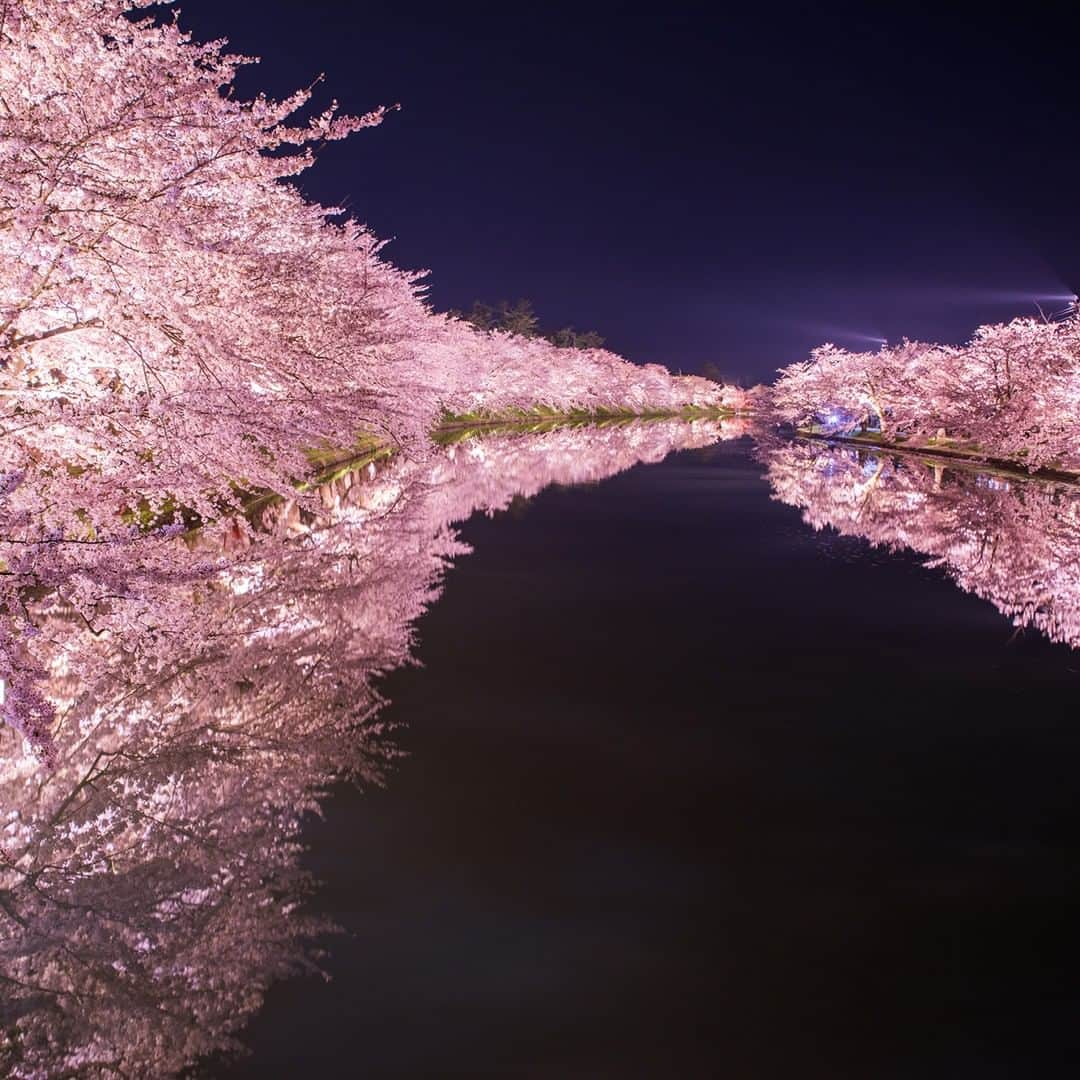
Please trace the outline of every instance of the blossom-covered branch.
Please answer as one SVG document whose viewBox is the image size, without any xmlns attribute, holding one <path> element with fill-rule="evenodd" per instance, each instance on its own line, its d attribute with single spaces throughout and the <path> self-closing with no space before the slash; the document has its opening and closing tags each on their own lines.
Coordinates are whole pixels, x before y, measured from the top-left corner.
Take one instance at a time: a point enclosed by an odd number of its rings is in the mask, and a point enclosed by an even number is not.
<svg viewBox="0 0 1080 1080">
<path fill-rule="evenodd" d="M 853 353 L 828 344 L 814 351 L 809 359 L 781 369 L 772 394 L 779 417 L 795 424 L 820 426 L 826 432 L 842 433 L 868 427 L 887 439 L 932 440 L 938 445 L 958 445 L 974 456 L 1008 459 L 1033 470 L 1047 466 L 1080 470 L 1080 321 L 1074 316 L 1058 323 L 1021 319 L 1005 324 L 980 327 L 965 347 L 947 347 L 907 341 L 869 353 Z"/>
</svg>

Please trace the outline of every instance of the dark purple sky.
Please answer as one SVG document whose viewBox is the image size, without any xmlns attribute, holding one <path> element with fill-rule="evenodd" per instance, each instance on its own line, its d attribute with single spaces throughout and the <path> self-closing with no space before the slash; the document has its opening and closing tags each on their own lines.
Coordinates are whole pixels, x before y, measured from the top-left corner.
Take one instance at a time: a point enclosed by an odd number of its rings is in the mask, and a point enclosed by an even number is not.
<svg viewBox="0 0 1080 1080">
<path fill-rule="evenodd" d="M 441 308 L 522 296 L 532 298 L 545 324 L 595 328 L 629 357 L 693 371 L 710 359 L 732 376 L 760 380 L 824 339 L 857 348 L 868 337 L 962 340 L 977 323 L 1064 306 L 1055 296 L 1080 290 L 1080 129 L 1075 27 L 1066 8 L 1009 16 L 870 11 L 871 5 L 788 8 L 773 4 L 656 5 L 648 16 L 588 5 L 387 5 L 328 0 L 182 0 L 182 23 L 200 38 L 227 36 L 236 50 L 264 57 L 240 88 L 282 94 L 326 72 L 325 93 L 353 112 L 396 101 L 404 107 L 380 128 L 328 149 L 303 186 L 322 202 L 345 203 L 380 236 L 394 238 L 387 254 L 401 266 L 431 269 L 431 298 Z"/>
</svg>

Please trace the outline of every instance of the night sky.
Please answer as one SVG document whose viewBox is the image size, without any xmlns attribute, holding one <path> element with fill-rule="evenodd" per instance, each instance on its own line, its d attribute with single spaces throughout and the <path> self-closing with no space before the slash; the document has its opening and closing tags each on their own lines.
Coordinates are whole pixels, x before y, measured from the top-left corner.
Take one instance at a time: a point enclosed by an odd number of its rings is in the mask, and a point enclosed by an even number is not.
<svg viewBox="0 0 1080 1080">
<path fill-rule="evenodd" d="M 545 326 L 597 329 L 626 356 L 692 372 L 711 360 L 729 377 L 760 381 L 825 339 L 854 348 L 903 337 L 960 342 L 977 323 L 1060 309 L 1080 284 L 1080 170 L 1075 17 L 1043 5 L 1037 14 L 953 13 L 764 5 L 657 6 L 640 16 L 585 4 L 421 7 L 307 0 L 183 0 L 181 22 L 200 39 L 227 35 L 234 50 L 264 57 L 240 79 L 241 91 L 282 95 L 326 73 L 317 105 L 335 96 L 348 112 L 401 102 L 381 128 L 328 148 L 303 185 L 311 197 L 347 207 L 391 244 L 386 254 L 400 266 L 429 269 L 435 307 L 468 307 L 474 299 L 532 298 Z"/>
</svg>

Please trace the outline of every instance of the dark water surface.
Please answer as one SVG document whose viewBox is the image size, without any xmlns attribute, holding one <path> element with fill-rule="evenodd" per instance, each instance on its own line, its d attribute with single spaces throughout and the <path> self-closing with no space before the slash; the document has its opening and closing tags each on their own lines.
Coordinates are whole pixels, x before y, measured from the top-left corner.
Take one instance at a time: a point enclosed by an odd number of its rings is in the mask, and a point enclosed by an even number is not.
<svg viewBox="0 0 1080 1080">
<path fill-rule="evenodd" d="M 1016 634 L 1006 617 L 912 553 L 888 554 L 856 538 L 808 529 L 796 509 L 775 501 L 746 440 L 673 456 L 588 487 L 552 489 L 493 518 L 473 518 L 462 531 L 475 550 L 450 572 L 443 597 L 419 622 L 419 667 L 399 670 L 382 681 L 405 750 L 383 790 L 339 785 L 306 832 L 308 863 L 324 884 L 312 902 L 348 932 L 328 940 L 330 983 L 307 977 L 276 984 L 244 1036 L 254 1054 L 215 1071 L 222 1076 L 519 1077 L 1072 1077 L 1080 1064 L 1080 862 L 1080 722 L 1075 705 L 1080 655 L 1031 631 Z"/>
</svg>

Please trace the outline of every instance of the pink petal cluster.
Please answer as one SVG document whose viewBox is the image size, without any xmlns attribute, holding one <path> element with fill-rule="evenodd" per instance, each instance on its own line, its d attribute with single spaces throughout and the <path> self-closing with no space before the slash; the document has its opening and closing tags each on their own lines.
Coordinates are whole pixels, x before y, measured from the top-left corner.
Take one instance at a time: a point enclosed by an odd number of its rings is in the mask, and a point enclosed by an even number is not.
<svg viewBox="0 0 1080 1080">
<path fill-rule="evenodd" d="M 720 402 L 722 389 L 706 380 L 676 378 L 659 365 L 637 367 L 602 349 L 576 350 L 477 330 L 429 309 L 418 274 L 398 270 L 383 258 L 380 243 L 359 222 L 306 200 L 293 183 L 323 144 L 382 123 L 386 109 L 346 118 L 333 106 L 307 121 L 294 119 L 310 105 L 310 90 L 280 101 L 238 98 L 233 76 L 248 59 L 226 53 L 223 41 L 197 45 L 170 20 L 128 18 L 124 0 L 2 0 L 0 12 L 0 419 L 4 470 L 34 469 L 37 482 L 77 476 L 79 484 L 51 484 L 41 510 L 54 521 L 77 509 L 97 531 L 107 531 L 121 502 L 168 495 L 204 513 L 212 493 L 220 498 L 223 478 L 281 492 L 305 469 L 304 447 L 323 444 L 349 446 L 360 428 L 419 449 L 440 411 L 531 405 L 667 407 Z"/>
<path fill-rule="evenodd" d="M 815 350 L 809 359 L 782 369 L 772 391 L 779 417 L 799 425 L 821 424 L 825 429 L 846 431 L 868 423 L 888 438 L 947 439 L 987 458 L 1013 459 L 1032 469 L 1050 466 L 1080 469 L 1080 320 L 1072 317 L 1058 323 L 1021 319 L 1005 324 L 980 327 L 966 346 L 950 347 L 906 341 L 871 353 L 853 353 L 830 344 Z"/>
<path fill-rule="evenodd" d="M 720 404 L 734 392 L 698 377 L 677 378 L 658 365 L 635 366 L 602 349 L 558 349 L 545 341 L 485 332 L 430 310 L 417 274 L 401 271 L 382 258 L 381 245 L 359 222 L 306 200 L 293 184 L 323 144 L 382 123 L 386 109 L 343 117 L 334 105 L 304 121 L 310 89 L 281 100 L 238 98 L 232 85 L 238 68 L 250 60 L 225 52 L 224 42 L 194 43 L 172 20 L 134 16 L 124 0 L 0 0 L 0 621 L 0 714 L 45 753 L 53 716 L 34 688 L 42 676 L 27 645 L 29 601 L 55 597 L 94 634 L 117 634 L 145 641 L 177 634 L 176 588 L 217 574 L 220 553 L 176 560 L 177 508 L 208 521 L 229 520 L 234 544 L 244 543 L 248 523 L 233 514 L 252 490 L 293 497 L 295 481 L 309 472 L 308 448 L 352 446 L 362 430 L 421 462 L 431 454 L 429 431 L 442 412 L 534 406 L 651 409 Z M 148 533 L 138 527 L 148 519 L 172 523 Z"/>
</svg>

